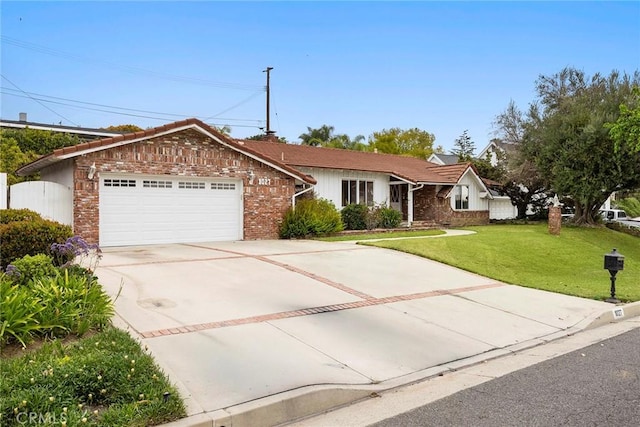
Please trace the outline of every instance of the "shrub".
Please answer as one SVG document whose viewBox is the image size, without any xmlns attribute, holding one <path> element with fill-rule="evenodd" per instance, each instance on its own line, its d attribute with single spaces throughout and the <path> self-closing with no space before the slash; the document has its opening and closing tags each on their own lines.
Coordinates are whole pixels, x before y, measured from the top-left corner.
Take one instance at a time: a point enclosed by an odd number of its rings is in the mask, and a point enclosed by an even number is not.
<svg viewBox="0 0 640 427">
<path fill-rule="evenodd" d="M 633 218 L 636 217 L 640 217 L 640 202 L 637 198 L 629 197 L 616 202 L 618 208 L 624 210 L 628 216 Z"/>
<path fill-rule="evenodd" d="M 329 201 L 325 199 L 301 199 L 293 209 L 289 209 L 285 214 L 283 221 L 280 228 L 280 238 L 301 238 L 313 236 L 319 236 L 341 231 L 343 227 L 340 215 L 333 204 Z"/>
<path fill-rule="evenodd" d="M 36 221 L 44 219 L 36 212 L 32 211 L 28 209 L 4 209 L 0 211 L 0 224 L 7 224 L 12 222 L 27 221 Z"/>
<path fill-rule="evenodd" d="M 377 227 L 384 228 L 397 228 L 401 224 L 402 220 L 402 214 L 398 211 L 390 207 L 385 206 L 381 206 L 377 208 L 378 212 L 379 220 Z"/>
<path fill-rule="evenodd" d="M 57 274 L 57 269 L 54 267 L 52 259 L 48 255 L 42 254 L 32 255 L 34 256 L 27 255 L 14 261 L 7 267 L 7 274 L 13 281 L 14 284 L 25 285 L 33 280 L 48 276 L 52 276 Z"/>
<path fill-rule="evenodd" d="M 81 236 L 74 236 L 69 238 L 63 243 L 53 243 L 50 248 L 53 258 L 58 266 L 68 266 L 81 267 L 85 269 L 87 273 L 92 273 L 95 269 L 102 256 L 101 250 L 97 244 L 89 244 Z"/>
<path fill-rule="evenodd" d="M 72 236 L 72 232 L 71 227 L 52 221 L 39 219 L 41 220 L 33 220 L 12 222 L 5 224 L 0 224 L 0 240 L 2 243 L 2 250 L 0 254 L 0 266 L 4 269 L 12 262 L 27 255 L 46 254 L 50 254 L 50 248 L 53 243 L 63 243 L 68 238 Z"/>
<path fill-rule="evenodd" d="M 33 336 L 43 332 L 48 326 L 41 323 L 39 313 L 44 310 L 44 306 L 39 299 L 34 298 L 32 294 L 28 288 L 13 284 L 9 281 L 4 279 L 0 281 L 0 346 L 14 340 L 18 341 L 23 347 L 31 340 Z"/>
<path fill-rule="evenodd" d="M 57 335 L 70 333 L 82 335 L 91 329 L 101 329 L 108 324 L 114 313 L 113 305 L 110 298 L 104 291 L 97 281 L 84 275 L 70 274 L 66 269 L 62 272 L 55 275 L 34 280 L 31 285 L 34 296 L 38 298 L 45 303 L 45 308 L 39 315 L 41 322 L 57 326 L 49 329 L 50 335 Z"/>
<path fill-rule="evenodd" d="M 367 229 L 367 219 L 369 212 L 368 206 L 361 204 L 349 204 L 342 209 L 341 213 L 342 221 L 346 230 L 362 230 Z"/>
</svg>

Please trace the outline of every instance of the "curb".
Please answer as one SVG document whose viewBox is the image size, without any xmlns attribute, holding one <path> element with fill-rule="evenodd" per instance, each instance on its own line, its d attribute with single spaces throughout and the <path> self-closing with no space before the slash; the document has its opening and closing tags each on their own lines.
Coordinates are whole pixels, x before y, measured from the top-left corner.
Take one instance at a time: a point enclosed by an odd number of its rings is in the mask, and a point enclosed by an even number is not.
<svg viewBox="0 0 640 427">
<path fill-rule="evenodd" d="M 196 414 L 164 425 L 164 427 L 238 427 L 277 426 L 352 404 L 365 399 L 378 397 L 380 393 L 403 387 L 466 368 L 554 341 L 577 333 L 626 320 L 640 315 L 640 301 L 624 305 L 616 305 L 592 319 L 586 319 L 571 327 L 547 336 L 520 343 L 504 348 L 498 348 L 482 354 L 436 366 L 377 384 L 365 385 L 314 385 L 288 391 L 215 411 Z"/>
<path fill-rule="evenodd" d="M 633 317 L 640 316 L 640 301 L 622 305 L 612 305 L 611 310 L 605 311 L 583 329 L 587 330 L 595 328 L 614 322 L 618 322 Z"/>
</svg>

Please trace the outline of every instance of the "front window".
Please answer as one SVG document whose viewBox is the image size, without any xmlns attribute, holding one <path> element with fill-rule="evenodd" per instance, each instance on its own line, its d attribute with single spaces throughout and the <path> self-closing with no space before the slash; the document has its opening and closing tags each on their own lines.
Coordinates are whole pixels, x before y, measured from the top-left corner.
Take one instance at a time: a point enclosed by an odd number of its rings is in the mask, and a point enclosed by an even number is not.
<svg viewBox="0 0 640 427">
<path fill-rule="evenodd" d="M 455 209 L 460 210 L 469 210 L 469 186 L 462 185 L 456 186 L 455 193 Z"/>
<path fill-rule="evenodd" d="M 346 206 L 350 204 L 361 203 L 372 207 L 374 203 L 373 196 L 373 181 L 347 180 L 342 180 L 342 207 Z"/>
</svg>

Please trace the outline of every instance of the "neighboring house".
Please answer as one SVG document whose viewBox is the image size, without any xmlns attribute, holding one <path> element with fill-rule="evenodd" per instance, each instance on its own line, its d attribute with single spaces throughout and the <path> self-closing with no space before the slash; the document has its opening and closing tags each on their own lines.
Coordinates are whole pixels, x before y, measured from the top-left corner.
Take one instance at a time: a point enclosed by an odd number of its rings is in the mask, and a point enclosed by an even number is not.
<svg viewBox="0 0 640 427">
<path fill-rule="evenodd" d="M 492 139 L 489 143 L 483 150 L 481 150 L 477 157 L 479 159 L 485 159 L 488 155 L 490 163 L 493 167 L 497 166 L 499 162 L 515 150 L 515 145 L 511 143 L 506 143 L 496 139 Z"/>
<path fill-rule="evenodd" d="M 512 204 L 510 198 L 501 191 L 501 184 L 493 182 L 489 184 L 491 195 L 493 196 L 490 202 L 490 219 L 494 220 L 515 219 L 518 214 L 517 207 Z M 506 161 L 506 157 L 515 149 L 514 144 L 506 143 L 493 139 L 485 148 L 481 150 L 477 157 L 479 159 L 483 159 L 488 158 L 491 165 L 495 167 L 501 162 Z"/>
<path fill-rule="evenodd" d="M 20 120 L 16 121 L 3 119 L 0 119 L 0 128 L 9 129 L 25 129 L 25 128 L 71 134 L 78 136 L 82 140 L 89 140 L 113 136 L 121 134 L 121 132 L 111 131 L 100 129 L 78 127 L 59 125 L 43 124 L 45 123 L 28 122 L 27 119 L 26 113 L 20 113 Z"/>
<path fill-rule="evenodd" d="M 304 193 L 314 192 L 319 196 L 330 200 L 339 208 L 351 203 L 388 204 L 403 213 L 403 217 L 409 224 L 420 221 L 436 224 L 466 225 L 488 223 L 490 192 L 470 164 L 440 166 L 412 157 L 295 145 L 266 141 L 235 140 L 196 119 L 189 119 L 148 130 L 106 138 L 56 150 L 21 168 L 16 173 L 24 175 L 40 172 L 42 179 L 67 186 L 73 190 L 73 227 L 75 233 L 102 246 L 276 238 L 283 215 Z"/>
<path fill-rule="evenodd" d="M 453 154 L 434 153 L 429 156 L 428 161 L 439 165 L 448 165 L 457 164 L 459 161 L 458 155 Z"/>
</svg>

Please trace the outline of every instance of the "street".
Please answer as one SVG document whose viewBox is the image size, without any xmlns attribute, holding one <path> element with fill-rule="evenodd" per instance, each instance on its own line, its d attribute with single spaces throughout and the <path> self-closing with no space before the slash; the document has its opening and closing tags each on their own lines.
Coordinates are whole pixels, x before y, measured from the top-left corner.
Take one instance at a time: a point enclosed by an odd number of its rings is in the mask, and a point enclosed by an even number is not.
<svg viewBox="0 0 640 427">
<path fill-rule="evenodd" d="M 640 327 L 625 333 L 556 358 L 551 359 L 459 392 L 434 402 L 374 424 L 375 427 L 416 426 L 587 426 L 640 426 Z"/>
</svg>

